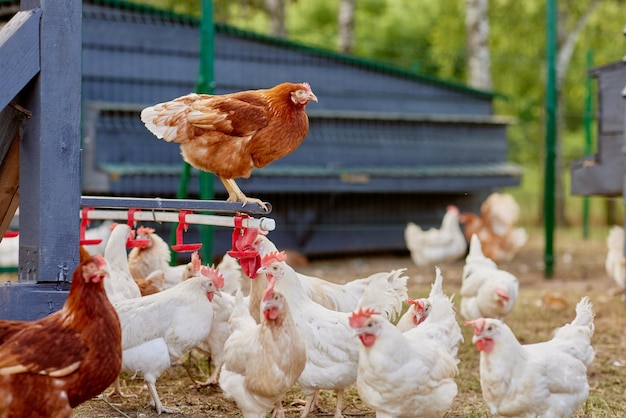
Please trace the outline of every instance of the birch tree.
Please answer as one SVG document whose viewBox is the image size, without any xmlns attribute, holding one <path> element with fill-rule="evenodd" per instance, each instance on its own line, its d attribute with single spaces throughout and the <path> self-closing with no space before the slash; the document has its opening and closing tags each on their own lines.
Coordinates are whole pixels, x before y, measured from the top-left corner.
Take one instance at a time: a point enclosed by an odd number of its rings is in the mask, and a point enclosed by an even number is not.
<svg viewBox="0 0 626 418">
<path fill-rule="evenodd" d="M 341 0 L 339 7 L 338 20 L 338 50 L 343 53 L 351 53 L 353 48 L 356 0 Z"/>
<path fill-rule="evenodd" d="M 491 90 L 492 86 L 490 55 L 488 42 L 489 34 L 488 0 L 466 0 L 466 17 L 465 21 L 467 42 L 468 83 L 471 86 L 478 89 Z"/>
</svg>

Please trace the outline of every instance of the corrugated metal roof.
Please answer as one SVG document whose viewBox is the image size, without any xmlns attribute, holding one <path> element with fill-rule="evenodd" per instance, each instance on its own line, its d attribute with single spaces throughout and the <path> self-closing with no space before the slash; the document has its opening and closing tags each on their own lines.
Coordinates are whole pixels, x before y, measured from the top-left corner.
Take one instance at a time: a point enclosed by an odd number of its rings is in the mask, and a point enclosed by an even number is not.
<svg viewBox="0 0 626 418">
<path fill-rule="evenodd" d="M 216 33 L 228 34 L 242 38 L 249 39 L 307 53 L 316 56 L 323 57 L 370 70 L 403 78 L 434 84 L 480 97 L 493 98 L 494 96 L 503 97 L 503 95 L 493 92 L 475 89 L 463 84 L 448 80 L 444 80 L 430 75 L 411 72 L 387 63 L 365 59 L 324 49 L 318 48 L 276 37 L 269 36 L 240 29 L 223 23 L 215 22 Z M 199 27 L 200 19 L 190 16 L 172 12 L 146 5 L 134 3 L 122 0 L 85 0 L 84 3 L 89 3 L 121 9 L 149 15 L 153 15 L 162 20 L 182 23 Z M 11 0 L 0 0 L 2 2 L 11 3 Z"/>
</svg>

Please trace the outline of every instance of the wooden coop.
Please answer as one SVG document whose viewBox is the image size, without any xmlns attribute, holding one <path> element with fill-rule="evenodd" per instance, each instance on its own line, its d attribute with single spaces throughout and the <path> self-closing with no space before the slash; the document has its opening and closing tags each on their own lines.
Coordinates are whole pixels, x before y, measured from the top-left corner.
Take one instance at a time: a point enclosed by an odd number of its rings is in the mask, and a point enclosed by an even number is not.
<svg viewBox="0 0 626 418">
<path fill-rule="evenodd" d="M 322 255 L 406 250 L 402 231 L 409 220 L 427 227 L 439 224 L 448 204 L 457 204 L 462 210 L 475 211 L 488 194 L 502 187 L 519 185 L 522 170 L 508 161 L 506 129 L 511 119 L 493 114 L 493 94 L 357 58 L 215 24 L 215 94 L 269 87 L 284 81 L 309 81 L 319 101 L 306 107 L 311 120 L 308 137 L 296 152 L 252 174 L 249 180 L 237 180 L 244 193 L 271 202 L 277 227 L 270 237 L 281 248 L 296 249 L 308 255 Z M 178 146 L 154 139 L 137 117 L 143 107 L 193 92 L 199 65 L 199 21 L 150 8 L 111 0 L 83 2 L 82 102 L 83 158 L 83 193 L 116 196 L 175 197 L 182 168 Z M 223 254 L 230 246 L 229 231 L 215 230 L 214 254 Z M 188 193 L 198 196 L 197 175 L 194 171 Z M 214 186 L 217 200 L 226 197 L 223 186 L 217 179 Z"/>
<path fill-rule="evenodd" d="M 589 75 L 597 80 L 597 101 L 598 105 L 597 114 L 597 153 L 583 158 L 574 162 L 571 168 L 571 193 L 575 195 L 597 195 L 611 197 L 625 195 L 624 190 L 625 160 L 624 155 L 626 144 L 626 108 L 624 98 L 626 94 L 626 62 L 622 60 L 595 68 L 590 71 Z"/>
<path fill-rule="evenodd" d="M 493 191 L 520 183 L 521 169 L 508 161 L 506 130 L 511 118 L 493 114 L 494 93 L 410 72 L 395 67 L 215 24 L 214 54 L 215 94 L 269 87 L 284 81 L 309 81 L 320 102 L 309 104 L 310 132 L 303 145 L 292 154 L 238 182 L 245 194 L 271 202 L 276 228 L 270 236 L 278 247 L 296 249 L 307 255 L 360 254 L 383 251 L 406 251 L 403 232 L 409 220 L 427 228 L 439 224 L 448 204 L 456 204 L 463 211 L 477 211 L 484 198 Z M 178 146 L 158 140 L 140 123 L 139 111 L 149 105 L 178 97 L 194 90 L 199 66 L 200 23 L 197 19 L 118 0 L 63 1 L 58 7 L 45 2 L 49 15 L 37 1 L 0 0 L 0 22 L 8 22 L 0 33 L 5 37 L 15 36 L 14 15 L 35 14 L 27 38 L 0 48 L 0 60 L 27 49 L 21 58 L 35 67 L 30 73 L 21 69 L 22 61 L 14 63 L 0 90 L 3 121 L 30 127 L 42 117 L 36 104 L 30 109 L 35 119 L 28 120 L 8 103 L 16 96 L 25 97 L 32 91 L 24 86 L 35 76 L 53 85 L 42 89 L 64 97 L 49 99 L 44 120 L 56 122 L 35 132 L 49 139 L 38 141 L 37 168 L 32 175 L 20 176 L 20 219 L 29 221 L 20 225 L 20 277 L 29 277 L 28 282 L 58 287 L 67 271 L 76 265 L 80 204 L 90 197 L 129 199 L 174 199 L 178 192 L 183 165 Z M 220 255 L 231 248 L 231 228 L 215 228 L 214 255 Z M 54 25 L 54 19 L 66 18 L 62 8 L 74 10 L 74 24 Z M 192 171 L 188 198 L 198 198 L 198 173 Z M 215 178 L 215 200 L 226 197 L 221 183 Z M 57 299 L 37 311 L 39 316 L 58 307 Z M 170 224 L 155 224 L 159 234 L 170 234 Z M 14 136 L 2 135 L 3 154 Z M 188 240 L 198 241 L 198 230 L 191 226 Z M 49 76 L 43 71 L 49 58 L 55 63 Z M 31 52 L 27 46 L 42 39 L 40 49 Z M 0 294 L 8 302 L 12 291 L 3 290 Z M 42 34 L 32 31 L 42 19 Z M 22 144 L 32 141 L 26 128 Z M 44 51 L 55 51 L 56 58 L 47 57 Z M 20 167 L 24 167 L 26 155 L 22 151 Z M 41 54 L 41 69 L 36 65 Z"/>
</svg>

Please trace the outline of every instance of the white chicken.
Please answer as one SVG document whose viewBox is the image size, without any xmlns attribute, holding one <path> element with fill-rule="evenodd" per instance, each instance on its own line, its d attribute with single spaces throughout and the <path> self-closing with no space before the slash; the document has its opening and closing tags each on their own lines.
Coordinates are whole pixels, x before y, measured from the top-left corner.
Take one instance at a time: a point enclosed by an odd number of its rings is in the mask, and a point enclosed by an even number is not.
<svg viewBox="0 0 626 418">
<path fill-rule="evenodd" d="M 295 321 L 305 339 L 307 354 L 307 363 L 297 382 L 308 399 L 301 417 L 307 417 L 318 390 L 334 390 L 337 394 L 336 418 L 342 417 L 343 389 L 356 382 L 359 346 L 349 325 L 348 319 L 349 313 L 333 311 L 313 301 L 309 296 L 305 287 L 295 271 L 285 262 L 286 256 L 282 253 L 269 253 L 263 259 L 259 274 L 265 274 L 268 280 L 276 279 L 276 290 L 283 294 L 288 302 Z M 402 276 L 404 269 L 391 271 L 385 275 L 379 275 L 369 283 L 357 305 L 364 309 L 371 308 L 383 313 L 388 318 L 393 318 L 398 315 L 402 308 L 402 301 L 407 298 L 406 276 Z"/>
<path fill-rule="evenodd" d="M 169 245 L 156 233 L 154 228 L 139 226 L 137 232 L 135 239 L 140 240 L 149 240 L 149 244 L 144 247 L 134 247 L 128 254 L 128 260 L 131 273 L 134 278 L 142 278 L 148 276 L 152 271 L 161 270 L 165 273 L 165 279 L 162 290 L 169 288 L 192 276 L 186 264 L 182 264 L 174 266 L 170 266 L 171 254 Z"/>
<path fill-rule="evenodd" d="M 551 340 L 541 343 L 521 345 L 510 328 L 498 319 L 488 318 L 479 318 L 466 324 L 475 327 L 473 340 L 480 352 L 480 379 L 483 397 L 489 408 L 491 413 L 506 417 L 543 417 L 566 418 L 572 416 L 585 402 L 589 394 L 587 367 L 595 357 L 590 342 L 594 330 L 592 306 L 587 297 L 583 297 L 576 306 L 576 316 L 573 322 L 558 329 Z"/>
<path fill-rule="evenodd" d="M 449 205 L 443 218 L 441 225 L 439 229 L 432 227 L 427 230 L 422 230 L 421 227 L 411 222 L 408 223 L 404 232 L 405 241 L 413 262 L 418 266 L 423 266 L 431 264 L 460 259 L 466 254 L 467 248 L 467 243 L 459 222 L 459 208 L 453 205 Z"/>
<path fill-rule="evenodd" d="M 443 291 L 443 277 L 439 268 L 437 266 L 435 280 L 432 285 L 428 298 L 423 298 L 415 300 L 409 299 L 410 308 L 402 315 L 396 326 L 401 332 L 406 332 L 418 326 L 425 325 L 426 330 L 422 330 L 423 334 L 444 344 L 457 363 L 459 362 L 457 355 L 459 346 L 464 340 L 461 329 L 456 318 L 456 314 L 453 302 L 453 297 L 446 296 Z M 440 312 L 436 318 L 431 318 L 431 314 L 434 305 L 441 305 Z"/>
<path fill-rule="evenodd" d="M 490 269 L 497 269 L 497 264 L 491 259 L 485 256 L 482 250 L 481 242 L 477 234 L 473 234 L 470 239 L 469 252 L 465 259 L 465 262 L 462 273 L 462 280 L 464 280 L 472 273 L 477 270 L 485 268 Z"/>
<path fill-rule="evenodd" d="M 369 283 L 380 275 L 387 276 L 389 272 L 384 272 L 376 273 L 368 277 L 352 280 L 344 284 L 338 284 L 317 277 L 306 275 L 296 272 L 296 273 L 306 293 L 313 301 L 322 305 L 329 309 L 342 312 L 352 312 L 357 306 L 358 302 Z M 251 279 L 249 304 L 252 316 L 258 321 L 259 317 L 258 309 L 260 305 L 260 300 L 267 285 L 266 278 L 262 276 Z M 252 248 L 259 253 L 260 257 L 264 257 L 273 252 L 278 252 L 277 248 L 271 240 L 266 236 L 259 233 L 252 243 Z"/>
<path fill-rule="evenodd" d="M 238 309 L 234 309 L 230 323 L 231 334 L 224 347 L 225 359 L 219 379 L 219 383 L 226 397 L 234 399 L 245 418 L 265 418 L 268 412 L 277 406 L 281 410 L 281 401 L 285 394 L 296 383 L 306 364 L 306 348 L 303 337 L 295 323 L 290 311 L 288 302 L 282 294 L 274 289 L 275 280 L 271 280 L 265 292 L 261 303 L 262 319 L 260 325 L 255 322 L 244 303 L 241 291 L 235 296 Z"/>
<path fill-rule="evenodd" d="M 112 231 L 112 227 L 113 221 L 105 220 L 98 225 L 94 227 L 87 228 L 85 231 L 85 240 L 101 240 L 99 244 L 85 245 L 85 247 L 89 252 L 89 253 L 94 255 L 99 254 L 103 255 L 110 235 Z"/>
<path fill-rule="evenodd" d="M 226 253 L 222 258 L 222 260 L 218 263 L 217 268 L 222 276 L 224 277 L 224 287 L 221 292 L 235 296 L 237 290 L 241 290 L 243 277 L 240 265 L 237 260 Z"/>
<path fill-rule="evenodd" d="M 377 418 L 407 417 L 443 417 L 455 398 L 458 390 L 454 379 L 458 372 L 455 356 L 449 351 L 448 338 L 442 330 L 450 315 L 455 315 L 447 297 L 436 299 L 431 307 L 431 313 L 423 323 L 403 333 L 385 318 L 372 310 L 357 310 L 350 316 L 350 325 L 356 332 L 361 342 L 358 366 L 357 388 L 360 397 L 366 404 L 375 409 Z"/>
<path fill-rule="evenodd" d="M 486 265 L 480 265 L 474 260 L 481 259 L 477 253 L 472 254 L 474 262 L 470 272 L 468 272 L 469 266 L 467 262 L 463 270 L 469 274 L 463 280 L 460 292 L 461 296 L 460 312 L 466 321 L 482 317 L 489 317 L 502 319 L 511 312 L 515 305 L 519 290 L 519 281 L 514 275 L 506 271 L 496 268 L 492 264 L 487 262 L 488 259 L 482 259 L 481 263 Z M 474 244 L 480 242 L 475 239 Z"/>
<path fill-rule="evenodd" d="M 620 289 L 624 289 L 626 281 L 626 258 L 624 255 L 624 230 L 621 226 L 613 225 L 610 229 L 606 242 L 607 246 L 607 255 L 605 261 L 605 269 L 607 274 L 617 285 Z"/>
<path fill-rule="evenodd" d="M 129 299 L 141 297 L 140 289 L 134 280 L 130 271 L 127 257 L 126 244 L 128 239 L 133 237 L 134 233 L 127 224 L 113 224 L 111 233 L 104 251 L 104 255 L 111 280 L 105 281 L 105 290 L 112 305 L 119 301 Z"/>
<path fill-rule="evenodd" d="M 161 402 L 156 389 L 156 381 L 163 371 L 206 338 L 211 330 L 214 313 L 212 301 L 215 295 L 219 296 L 223 278 L 215 270 L 203 268 L 203 275 L 189 279 L 173 287 L 157 293 L 139 298 L 120 301 L 113 305 L 118 313 L 122 330 L 122 370 L 137 375 L 142 375 L 148 386 L 151 398 L 150 404 L 155 408 L 158 414 L 165 412 L 176 412 L 176 408 L 165 408 Z"/>
<path fill-rule="evenodd" d="M 219 377 L 222 365 L 224 361 L 224 346 L 231 333 L 229 326 L 229 320 L 235 307 L 235 297 L 228 292 L 241 290 L 237 286 L 240 282 L 240 278 L 237 274 L 237 269 L 234 270 L 230 260 L 223 259 L 217 267 L 219 274 L 223 279 L 223 287 L 220 289 L 221 297 L 213 300 L 214 310 L 214 317 L 209 335 L 202 341 L 195 348 L 210 356 L 210 361 L 212 368 L 212 373 L 205 381 L 199 382 L 195 382 L 198 387 L 203 387 L 218 384 Z M 203 270 L 201 260 L 198 253 L 194 252 L 191 257 L 191 270 L 194 275 L 201 274 Z M 228 288 L 228 291 L 223 290 Z"/>
</svg>

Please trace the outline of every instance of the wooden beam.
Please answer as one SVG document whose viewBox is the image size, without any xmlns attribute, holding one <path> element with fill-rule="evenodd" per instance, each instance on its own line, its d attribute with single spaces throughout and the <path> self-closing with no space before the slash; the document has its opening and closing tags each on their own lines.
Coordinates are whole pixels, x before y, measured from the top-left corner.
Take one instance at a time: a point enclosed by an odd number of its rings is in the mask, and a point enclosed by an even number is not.
<svg viewBox="0 0 626 418">
<path fill-rule="evenodd" d="M 82 10 L 81 0 L 21 0 L 21 9 L 42 9 L 40 29 L 40 72 L 20 95 L 20 105 L 32 112 L 32 117 L 26 122 L 20 148 L 20 220 L 29 220 L 20 224 L 19 283 L 57 282 L 61 270 L 72 272 L 78 263 L 79 218 L 81 183 L 80 154 L 80 133 Z"/>
<path fill-rule="evenodd" d="M 41 15 L 41 9 L 36 8 L 31 10 L 18 12 L 0 31 L 0 73 L 2 81 L 0 85 L 0 109 L 4 108 L 40 70 L 39 61 L 39 26 Z"/>
</svg>

